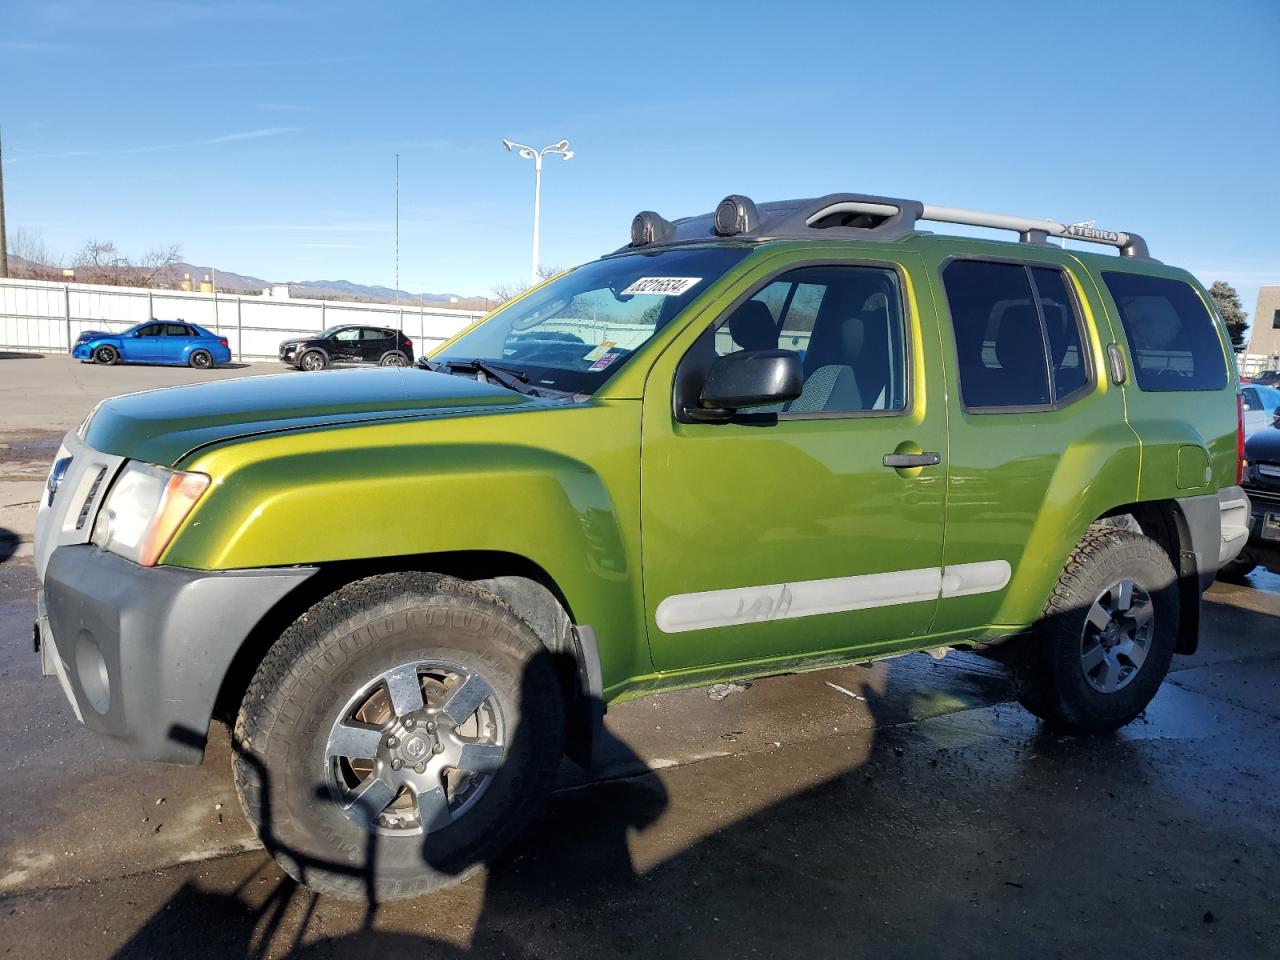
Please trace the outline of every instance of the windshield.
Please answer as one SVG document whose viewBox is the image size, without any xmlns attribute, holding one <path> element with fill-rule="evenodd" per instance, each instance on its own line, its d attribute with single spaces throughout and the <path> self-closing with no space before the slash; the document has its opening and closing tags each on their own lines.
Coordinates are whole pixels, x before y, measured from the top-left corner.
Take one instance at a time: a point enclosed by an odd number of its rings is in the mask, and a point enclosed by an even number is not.
<svg viewBox="0 0 1280 960">
<path fill-rule="evenodd" d="M 327 338 L 331 337 L 342 330 L 346 329 L 347 325 L 343 325 L 333 326 L 321 332 L 318 336 L 318 338 Z"/>
<path fill-rule="evenodd" d="M 745 247 L 706 247 L 633 254 L 592 262 L 557 279 L 497 314 L 458 340 L 433 360 L 459 364 L 480 360 L 523 374 L 530 384 L 576 393 L 592 393 L 621 368 L 627 359 L 723 273 L 749 253 Z"/>
</svg>

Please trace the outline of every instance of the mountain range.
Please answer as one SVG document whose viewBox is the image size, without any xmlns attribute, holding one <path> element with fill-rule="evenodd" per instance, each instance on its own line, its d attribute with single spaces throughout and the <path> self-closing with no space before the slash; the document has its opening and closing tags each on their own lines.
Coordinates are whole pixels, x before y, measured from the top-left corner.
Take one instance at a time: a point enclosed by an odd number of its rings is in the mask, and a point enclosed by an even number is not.
<svg viewBox="0 0 1280 960">
<path fill-rule="evenodd" d="M 264 289 L 282 285 L 288 285 L 291 297 L 392 303 L 402 303 L 406 305 L 428 304 L 459 309 L 490 309 L 496 302 L 489 298 L 443 293 L 397 291 L 385 286 L 360 284 L 345 280 L 312 280 L 272 281 L 249 275 L 178 261 L 162 270 L 155 277 L 155 286 L 173 288 L 179 287 L 185 275 L 189 275 L 196 290 L 203 279 L 216 277 L 216 286 L 219 292 L 237 294 L 261 294 Z M 62 268 L 39 264 L 10 253 L 9 260 L 11 276 L 62 280 Z"/>
</svg>

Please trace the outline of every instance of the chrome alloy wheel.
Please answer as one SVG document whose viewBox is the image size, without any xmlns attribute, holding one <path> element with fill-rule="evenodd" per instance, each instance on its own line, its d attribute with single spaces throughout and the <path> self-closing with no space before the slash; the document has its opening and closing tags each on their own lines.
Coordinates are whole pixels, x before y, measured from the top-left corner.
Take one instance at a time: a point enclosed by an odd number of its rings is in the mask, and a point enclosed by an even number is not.
<svg viewBox="0 0 1280 960">
<path fill-rule="evenodd" d="M 1155 624 L 1153 603 L 1148 593 L 1130 579 L 1121 579 L 1105 589 L 1090 607 L 1083 631 L 1081 647 L 1081 667 L 1090 686 L 1099 692 L 1109 694 L 1124 688 L 1137 676 L 1150 650 Z"/>
<path fill-rule="evenodd" d="M 488 683 L 481 676 L 458 664 L 441 661 L 414 661 L 388 670 L 364 686 L 345 706 L 330 730 L 325 751 L 326 776 L 331 796 L 350 820 L 368 830 L 397 837 L 439 830 L 465 814 L 484 793 L 504 759 L 506 728 L 500 707 Z"/>
</svg>

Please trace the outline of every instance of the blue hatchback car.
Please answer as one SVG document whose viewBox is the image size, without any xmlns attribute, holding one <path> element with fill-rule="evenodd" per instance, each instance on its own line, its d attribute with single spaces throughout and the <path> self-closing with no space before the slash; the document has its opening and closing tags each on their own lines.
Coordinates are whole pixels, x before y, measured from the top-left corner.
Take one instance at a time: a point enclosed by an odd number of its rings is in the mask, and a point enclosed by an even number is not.
<svg viewBox="0 0 1280 960">
<path fill-rule="evenodd" d="M 86 331 L 79 336 L 71 351 L 73 357 L 82 361 L 110 365 L 122 362 L 132 363 L 187 365 L 200 370 L 231 362 L 231 354 L 227 340 L 197 325 L 181 321 L 158 321 L 152 320 L 137 325 L 121 333 Z"/>
</svg>

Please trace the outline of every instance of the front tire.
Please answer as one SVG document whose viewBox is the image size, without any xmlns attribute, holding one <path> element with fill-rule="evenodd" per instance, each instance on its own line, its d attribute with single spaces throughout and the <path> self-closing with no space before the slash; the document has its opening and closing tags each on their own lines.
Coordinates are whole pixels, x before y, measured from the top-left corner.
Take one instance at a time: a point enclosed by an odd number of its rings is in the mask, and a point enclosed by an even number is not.
<svg viewBox="0 0 1280 960">
<path fill-rule="evenodd" d="M 327 358 L 324 354 L 317 350 L 313 350 L 306 353 L 300 358 L 298 366 L 301 371 L 308 372 L 314 372 L 324 370 L 328 364 Z"/>
<path fill-rule="evenodd" d="M 212 355 L 206 350 L 201 349 L 192 352 L 187 363 L 193 368 L 203 370 L 210 369 L 214 366 Z"/>
<path fill-rule="evenodd" d="M 94 361 L 98 364 L 103 365 L 116 365 L 119 361 L 119 352 L 113 347 L 109 345 L 102 345 L 95 349 L 93 356 Z"/>
<path fill-rule="evenodd" d="M 529 823 L 552 787 L 564 745 L 564 703 L 551 658 L 529 626 L 500 599 L 466 582 L 426 573 L 380 575 L 348 585 L 315 605 L 286 630 L 261 663 L 243 700 L 233 736 L 236 785 L 246 816 L 283 870 L 316 891 L 346 899 L 390 900 L 415 896 L 458 882 L 474 867 L 490 860 Z"/>
<path fill-rule="evenodd" d="M 1019 701 L 1033 714 L 1067 733 L 1106 735 L 1139 717 L 1153 698 L 1171 665 L 1178 632 L 1179 601 L 1176 575 L 1166 551 L 1152 539 L 1121 528 L 1099 525 L 1091 526 L 1070 557 L 1040 619 L 1007 662 Z"/>
</svg>

